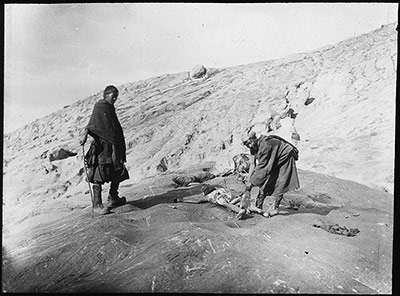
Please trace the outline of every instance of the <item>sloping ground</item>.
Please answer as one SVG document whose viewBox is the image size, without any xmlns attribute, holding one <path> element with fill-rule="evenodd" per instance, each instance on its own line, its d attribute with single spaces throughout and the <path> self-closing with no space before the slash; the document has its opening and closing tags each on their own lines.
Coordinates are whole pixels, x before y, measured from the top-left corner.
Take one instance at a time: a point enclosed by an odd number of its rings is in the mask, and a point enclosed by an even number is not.
<svg viewBox="0 0 400 296">
<path fill-rule="evenodd" d="M 191 80 L 186 73 L 169 74 L 119 86 L 120 94 L 116 107 L 125 134 L 127 145 L 127 165 L 132 177 L 129 182 L 134 183 L 156 174 L 161 162 L 171 171 L 202 161 L 217 161 L 220 168 L 229 167 L 233 155 L 248 151 L 240 143 L 247 128 L 258 120 L 267 118 L 274 111 L 290 106 L 298 113 L 294 123 L 301 139 L 298 145 L 301 155 L 298 164 L 300 168 L 355 181 L 393 194 L 395 97 L 397 65 L 397 32 L 393 23 L 372 32 L 329 46 L 311 52 L 298 54 L 281 59 L 221 69 L 208 69 L 207 75 L 204 79 Z M 4 137 L 4 175 L 6 203 L 15 203 L 16 199 L 29 194 L 29 198 L 53 198 L 52 193 L 41 192 L 51 184 L 57 192 L 64 194 L 63 189 L 79 185 L 84 182 L 79 174 L 82 168 L 80 159 L 66 167 L 58 167 L 45 174 L 41 168 L 50 166 L 48 154 L 54 149 L 60 147 L 80 154 L 79 135 L 88 122 L 94 103 L 102 97 L 100 92 L 70 105 Z M 314 99 L 311 104 L 305 104 L 310 99 Z"/>
<path fill-rule="evenodd" d="M 199 185 L 176 189 L 171 179 L 176 173 L 166 173 L 147 179 L 135 186 L 126 185 L 121 188 L 121 193 L 127 197 L 128 204 L 115 209 L 113 214 L 92 219 L 90 207 L 63 215 L 56 211 L 52 213 L 59 218 L 48 224 L 43 224 L 29 232 L 7 229 L 3 235 L 3 289 L 8 292 L 235 292 L 268 293 L 359 293 L 367 294 L 391 293 L 392 263 L 393 196 L 356 183 L 307 171 L 299 170 L 301 189 L 287 194 L 283 202 L 281 214 L 268 219 L 256 214 L 249 216 L 244 220 L 237 220 L 234 213 L 213 204 L 189 204 L 173 202 L 178 197 L 200 194 Z M 312 224 L 334 224 L 359 229 L 359 233 L 352 237 L 334 234 L 312 226 Z M 224 178 L 218 177 L 207 183 L 221 185 L 236 193 L 243 191 L 243 184 L 233 175 Z M 297 211 L 292 208 L 294 204 L 298 207 Z M 255 197 L 257 188 L 251 195 Z"/>
<path fill-rule="evenodd" d="M 116 209 L 117 213 L 105 217 L 90 219 L 90 197 L 84 174 L 79 134 L 88 121 L 94 104 L 101 96 L 101 92 L 79 101 L 10 134 L 4 136 L 3 184 L 3 276 L 4 289 L 8 291 L 44 292 L 79 291 L 147 291 L 184 292 L 207 291 L 331 293 L 391 293 L 393 195 L 384 192 L 393 192 L 394 154 L 394 112 L 397 64 L 397 33 L 391 24 L 369 33 L 321 49 L 276 60 L 222 69 L 208 69 L 206 78 L 193 80 L 186 73 L 170 74 L 120 86 L 120 95 L 116 107 L 127 141 L 127 165 L 131 178 L 122 184 L 121 192 L 126 195 L 130 204 Z M 231 160 L 235 154 L 249 152 L 241 143 L 244 132 L 252 124 L 289 105 L 298 113 L 294 123 L 301 139 L 298 144 L 301 190 L 287 195 L 284 205 L 291 206 L 286 213 L 268 220 L 258 215 L 238 222 L 233 213 L 210 204 L 188 204 L 174 203 L 175 197 L 199 194 L 199 187 L 175 190 L 172 178 L 176 172 L 187 173 L 194 169 L 181 169 L 196 163 L 215 161 L 215 173 L 233 167 Z M 336 235 L 310 225 L 319 223 L 335 224 L 361 230 L 354 238 Z M 231 176 L 225 179 L 218 178 L 210 181 L 240 192 L 243 185 Z M 78 155 L 50 162 L 50 154 L 61 147 Z M 357 181 L 363 185 L 342 179 Z"/>
</svg>

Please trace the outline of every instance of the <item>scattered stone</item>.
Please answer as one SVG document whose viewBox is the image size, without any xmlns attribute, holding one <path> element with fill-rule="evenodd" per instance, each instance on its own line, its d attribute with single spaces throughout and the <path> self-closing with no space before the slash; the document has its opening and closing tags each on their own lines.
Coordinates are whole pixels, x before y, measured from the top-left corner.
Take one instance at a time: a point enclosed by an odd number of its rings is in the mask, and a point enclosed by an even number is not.
<svg viewBox="0 0 400 296">
<path fill-rule="evenodd" d="M 85 168 L 83 167 L 81 168 L 80 168 L 77 175 L 80 176 L 82 176 L 85 172 Z"/>
<path fill-rule="evenodd" d="M 298 113 L 294 113 L 296 112 L 291 108 L 289 108 L 286 114 L 286 116 L 292 119 L 295 119 L 297 117 Z"/>
<path fill-rule="evenodd" d="M 167 161 L 165 157 L 163 157 L 160 161 L 160 162 L 157 166 L 157 168 L 156 166 L 157 171 L 162 172 L 164 172 L 168 170 L 167 163 Z"/>
<path fill-rule="evenodd" d="M 44 151 L 41 155 L 40 158 L 43 159 L 47 158 L 47 156 L 48 150 Z"/>
<path fill-rule="evenodd" d="M 57 168 L 58 167 L 53 164 L 50 165 L 41 165 L 41 169 L 43 174 L 49 174 L 51 172 L 56 170 Z"/>
<path fill-rule="evenodd" d="M 305 107 L 306 106 L 312 103 L 315 99 L 316 98 L 310 97 L 309 99 L 308 97 L 304 103 Z"/>
<path fill-rule="evenodd" d="M 293 131 L 291 137 L 292 141 L 300 141 L 300 135 L 296 132 L 298 131 L 294 131 L 294 133 Z"/>
<path fill-rule="evenodd" d="M 56 148 L 58 149 L 54 149 L 49 155 L 49 158 L 50 162 L 57 160 L 60 160 L 65 159 L 72 156 L 76 156 L 78 154 L 62 148 Z"/>
</svg>

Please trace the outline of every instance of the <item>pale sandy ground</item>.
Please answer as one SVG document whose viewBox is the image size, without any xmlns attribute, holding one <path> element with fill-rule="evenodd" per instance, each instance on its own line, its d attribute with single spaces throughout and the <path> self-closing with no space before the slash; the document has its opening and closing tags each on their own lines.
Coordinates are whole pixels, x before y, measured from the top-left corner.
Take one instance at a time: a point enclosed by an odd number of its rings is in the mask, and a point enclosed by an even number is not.
<svg viewBox="0 0 400 296">
<path fill-rule="evenodd" d="M 393 194 L 394 164 L 395 100 L 397 64 L 397 34 L 394 23 L 370 33 L 310 52 L 295 55 L 281 59 L 222 69 L 208 69 L 207 78 L 192 81 L 186 73 L 169 74 L 120 86 L 120 97 L 116 104 L 117 112 L 124 130 L 128 149 L 127 164 L 131 177 L 124 185 L 135 187 L 148 177 L 158 175 L 157 167 L 163 159 L 169 171 L 173 171 L 206 161 L 216 161 L 215 170 L 222 171 L 233 166 L 231 159 L 235 154 L 249 152 L 241 144 L 246 128 L 257 121 L 290 106 L 298 113 L 294 125 L 301 138 L 298 144 L 300 152 L 298 168 L 357 182 L 384 193 Z M 101 90 L 97 94 L 79 101 L 10 134 L 4 136 L 3 181 L 3 245 L 7 248 L 11 239 L 23 241 L 26 234 L 40 225 L 56 222 L 77 210 L 88 210 L 90 200 L 83 172 L 82 149 L 78 143 L 80 132 L 87 123 L 94 103 L 100 98 Z M 77 156 L 50 162 L 48 154 L 56 148 L 62 148 L 75 152 Z M 293 122 L 288 119 L 282 120 L 282 132 Z M 315 99 L 309 106 L 304 104 L 309 97 Z"/>
</svg>

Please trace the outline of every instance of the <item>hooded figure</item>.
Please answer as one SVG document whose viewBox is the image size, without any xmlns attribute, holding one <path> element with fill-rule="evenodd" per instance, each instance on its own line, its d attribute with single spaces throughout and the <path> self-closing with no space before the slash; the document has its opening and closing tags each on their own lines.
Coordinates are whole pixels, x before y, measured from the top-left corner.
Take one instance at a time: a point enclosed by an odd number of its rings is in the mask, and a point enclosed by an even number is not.
<svg viewBox="0 0 400 296">
<path fill-rule="evenodd" d="M 118 96 L 118 89 L 114 86 L 107 86 L 103 93 L 103 99 L 99 100 L 95 105 L 88 124 L 85 129 L 79 144 L 84 145 L 89 134 L 93 139 L 89 149 L 85 156 L 85 161 L 88 168 L 88 181 L 95 184 L 93 185 L 94 199 L 94 206 L 95 212 L 102 215 L 108 213 L 110 208 L 127 203 L 126 199 L 118 196 L 118 191 L 119 183 L 130 178 L 124 164 L 126 161 L 126 149 L 123 131 L 116 114 L 114 104 Z M 107 203 L 107 207 L 103 207 L 101 196 L 102 184 L 111 182 Z"/>
</svg>

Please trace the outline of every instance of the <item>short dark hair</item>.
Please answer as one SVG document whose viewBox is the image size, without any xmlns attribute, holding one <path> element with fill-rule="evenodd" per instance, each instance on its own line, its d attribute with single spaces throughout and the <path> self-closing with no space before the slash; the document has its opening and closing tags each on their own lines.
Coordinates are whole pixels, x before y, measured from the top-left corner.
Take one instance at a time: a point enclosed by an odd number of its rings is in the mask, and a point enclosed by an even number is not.
<svg viewBox="0 0 400 296">
<path fill-rule="evenodd" d="M 119 92 L 117 88 L 115 86 L 111 85 L 110 85 L 106 87 L 103 93 L 103 97 L 105 97 L 107 94 L 112 93 L 117 96 Z"/>
</svg>

